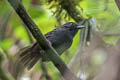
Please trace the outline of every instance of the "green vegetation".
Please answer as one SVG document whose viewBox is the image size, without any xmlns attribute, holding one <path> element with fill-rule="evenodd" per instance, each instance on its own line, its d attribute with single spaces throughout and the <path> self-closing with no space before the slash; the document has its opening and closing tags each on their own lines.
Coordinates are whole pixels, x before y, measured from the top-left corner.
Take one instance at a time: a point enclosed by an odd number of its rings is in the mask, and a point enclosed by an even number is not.
<svg viewBox="0 0 120 80">
<path fill-rule="evenodd" d="M 15 54 L 22 48 L 26 46 L 31 45 L 31 40 L 29 34 L 31 35 L 28 30 L 23 26 L 25 26 L 24 24 L 15 12 L 7 1 L 8 0 L 0 0 L 0 74 L 4 72 L 6 72 L 2 75 L 6 78 L 10 77 L 10 80 L 11 80 L 13 76 L 12 71 L 9 70 L 10 62 L 14 62 L 15 58 Z M 92 17 L 96 19 L 97 23 L 95 23 L 97 26 L 98 31 L 102 36 L 106 44 L 115 45 L 120 35 L 120 30 L 119 23 L 120 13 L 118 8 L 114 0 L 70 0 L 74 2 L 74 4 L 75 8 L 79 11 L 81 16 L 86 19 L 88 19 Z M 43 34 L 45 34 L 50 31 L 54 29 L 58 26 L 63 24 L 67 22 L 75 21 L 66 11 L 65 9 L 61 8 L 61 7 L 59 3 L 61 0 L 22 0 L 22 3 L 29 14 L 33 20 L 39 27 Z M 105 59 L 105 55 L 101 55 L 100 53 L 106 53 L 103 51 L 93 51 L 92 57 L 91 61 L 90 59 L 92 66 L 91 64 L 88 69 L 88 65 L 90 64 L 84 63 L 86 65 L 80 66 L 82 67 L 86 67 L 87 65 L 87 68 L 83 69 L 83 70 L 87 76 L 91 77 L 91 74 L 93 78 L 99 70 L 98 71 L 98 66 L 102 64 L 103 60 Z M 80 32 L 78 32 L 74 39 L 74 41 L 70 49 L 64 53 L 61 57 L 66 64 L 70 64 L 70 62 L 73 58 L 73 57 L 80 48 L 80 42 L 79 44 L 80 38 Z M 44 72 L 41 67 L 41 63 L 39 61 L 34 67 L 32 70 L 23 72 L 26 74 L 22 74 L 22 77 L 20 76 L 18 77 L 22 78 L 28 77 L 31 80 L 37 80 L 41 77 Z M 60 80 L 61 76 L 59 72 L 50 61 L 44 64 L 46 65 L 47 71 L 52 80 Z M 34 42 L 35 42 L 35 38 L 31 37 Z M 41 80 L 46 80 L 44 76 Z M 0 76 L 0 80 L 4 80 L 1 78 Z M 89 47 L 89 43 L 88 41 L 88 45 Z M 92 74 L 92 72 L 96 72 Z M 91 79 L 87 79 L 85 80 L 89 80 Z M 95 54 L 98 53 L 98 55 Z"/>
</svg>

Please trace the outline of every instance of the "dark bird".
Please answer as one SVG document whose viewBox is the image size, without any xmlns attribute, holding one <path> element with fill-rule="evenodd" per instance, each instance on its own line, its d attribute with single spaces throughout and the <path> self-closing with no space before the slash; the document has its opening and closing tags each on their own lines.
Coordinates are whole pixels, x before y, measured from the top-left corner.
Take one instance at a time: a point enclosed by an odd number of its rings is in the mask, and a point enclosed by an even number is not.
<svg viewBox="0 0 120 80">
<path fill-rule="evenodd" d="M 73 41 L 74 36 L 75 36 L 79 29 L 81 29 L 85 27 L 86 26 L 75 24 L 77 23 L 71 22 L 69 22 L 55 29 L 50 32 L 49 31 L 46 35 L 45 33 L 45 36 L 53 47 L 57 52 L 59 55 L 60 55 L 70 47 Z M 31 69 L 39 59 L 42 59 L 42 61 L 49 61 L 49 60 L 44 54 L 46 50 L 47 49 L 42 48 L 42 46 L 39 46 L 38 42 L 37 42 L 32 45 L 21 50 L 20 53 L 19 55 L 18 53 L 18 57 L 21 63 L 23 63 L 23 65 L 29 69 Z"/>
</svg>

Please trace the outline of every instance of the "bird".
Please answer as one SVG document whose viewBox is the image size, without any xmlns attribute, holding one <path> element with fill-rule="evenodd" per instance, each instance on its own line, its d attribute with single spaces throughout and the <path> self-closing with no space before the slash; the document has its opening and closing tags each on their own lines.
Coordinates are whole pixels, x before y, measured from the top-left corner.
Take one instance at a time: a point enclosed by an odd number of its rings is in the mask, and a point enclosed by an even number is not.
<svg viewBox="0 0 120 80">
<path fill-rule="evenodd" d="M 73 39 L 78 31 L 83 28 L 85 28 L 85 26 L 84 25 L 80 25 L 74 22 L 68 22 L 55 29 L 51 31 L 44 35 L 49 42 L 59 55 L 60 55 L 68 49 L 69 49 L 72 44 L 73 40 Z M 38 42 L 33 43 L 31 46 L 28 46 L 20 50 L 19 55 L 18 53 L 18 58 L 20 62 L 21 63 L 25 66 L 23 67 L 27 67 L 28 70 L 32 68 L 37 62 L 37 61 L 42 60 L 43 62 L 48 61 L 49 61 L 51 60 L 44 55 L 44 54 L 47 49 L 44 49 L 41 45 L 40 46 Z"/>
</svg>

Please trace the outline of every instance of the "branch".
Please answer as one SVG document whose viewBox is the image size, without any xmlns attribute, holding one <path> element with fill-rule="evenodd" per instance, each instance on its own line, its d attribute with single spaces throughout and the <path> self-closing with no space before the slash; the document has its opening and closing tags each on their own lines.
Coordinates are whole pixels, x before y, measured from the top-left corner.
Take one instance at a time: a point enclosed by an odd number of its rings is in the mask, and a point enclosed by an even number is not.
<svg viewBox="0 0 120 80">
<path fill-rule="evenodd" d="M 115 0 L 116 4 L 120 11 L 120 1 L 119 0 Z"/>
<path fill-rule="evenodd" d="M 26 25 L 27 27 L 35 38 L 39 44 L 40 45 L 44 48 L 47 48 L 46 52 L 48 53 L 44 55 L 48 56 L 46 57 L 50 57 L 49 58 L 61 73 L 63 77 L 67 80 L 78 80 L 76 76 L 70 71 L 66 65 L 62 60 L 54 49 L 49 43 L 46 38 L 45 38 L 41 32 L 38 28 L 36 24 L 35 24 L 27 13 L 22 4 L 17 0 L 8 0 L 8 1 L 14 9 L 16 12 Z"/>
<path fill-rule="evenodd" d="M 0 47 L 0 80 L 15 80 L 13 78 L 7 71 L 3 70 L 2 65 L 2 63 L 4 59 L 4 57 L 3 57 L 5 53 L 4 53 L 2 49 Z M 7 73 L 7 74 L 6 75 L 6 73 Z"/>
<path fill-rule="evenodd" d="M 5 37 L 5 33 L 8 32 L 6 30 L 8 26 L 8 23 L 12 14 L 12 11 L 9 10 L 7 11 L 6 12 L 2 18 L 1 17 L 2 23 L 1 21 L 2 25 L 1 23 L 0 27 L 1 25 L 0 30 L 0 36 L 1 34 L 0 38 L 1 42 Z"/>
<path fill-rule="evenodd" d="M 85 20 L 80 13 L 80 11 L 79 11 L 75 8 L 74 1 L 74 0 L 61 0 L 60 5 L 61 5 L 63 9 L 65 9 L 70 16 L 77 22 L 79 22 L 77 23 L 81 22 Z"/>
<path fill-rule="evenodd" d="M 102 35 L 106 37 L 118 36 L 119 38 L 120 34 L 120 33 L 109 33 L 107 34 L 108 33 Z"/>
<path fill-rule="evenodd" d="M 24 27 L 26 31 L 29 38 L 30 43 L 33 43 L 34 41 L 30 32 L 27 28 L 26 26 Z"/>
<path fill-rule="evenodd" d="M 49 75 L 47 70 L 46 65 L 44 62 L 41 62 L 42 73 L 42 77 L 45 77 L 46 79 L 47 80 L 52 80 L 51 76 Z M 42 78 L 39 79 L 42 80 Z"/>
</svg>

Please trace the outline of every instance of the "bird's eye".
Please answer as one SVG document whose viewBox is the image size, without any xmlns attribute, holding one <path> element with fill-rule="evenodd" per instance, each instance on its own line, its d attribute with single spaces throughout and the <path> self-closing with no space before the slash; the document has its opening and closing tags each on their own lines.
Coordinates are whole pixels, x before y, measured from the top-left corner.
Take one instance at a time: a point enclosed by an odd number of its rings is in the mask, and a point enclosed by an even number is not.
<svg viewBox="0 0 120 80">
<path fill-rule="evenodd" d="M 70 23 L 71 26 L 73 23 Z"/>
</svg>

